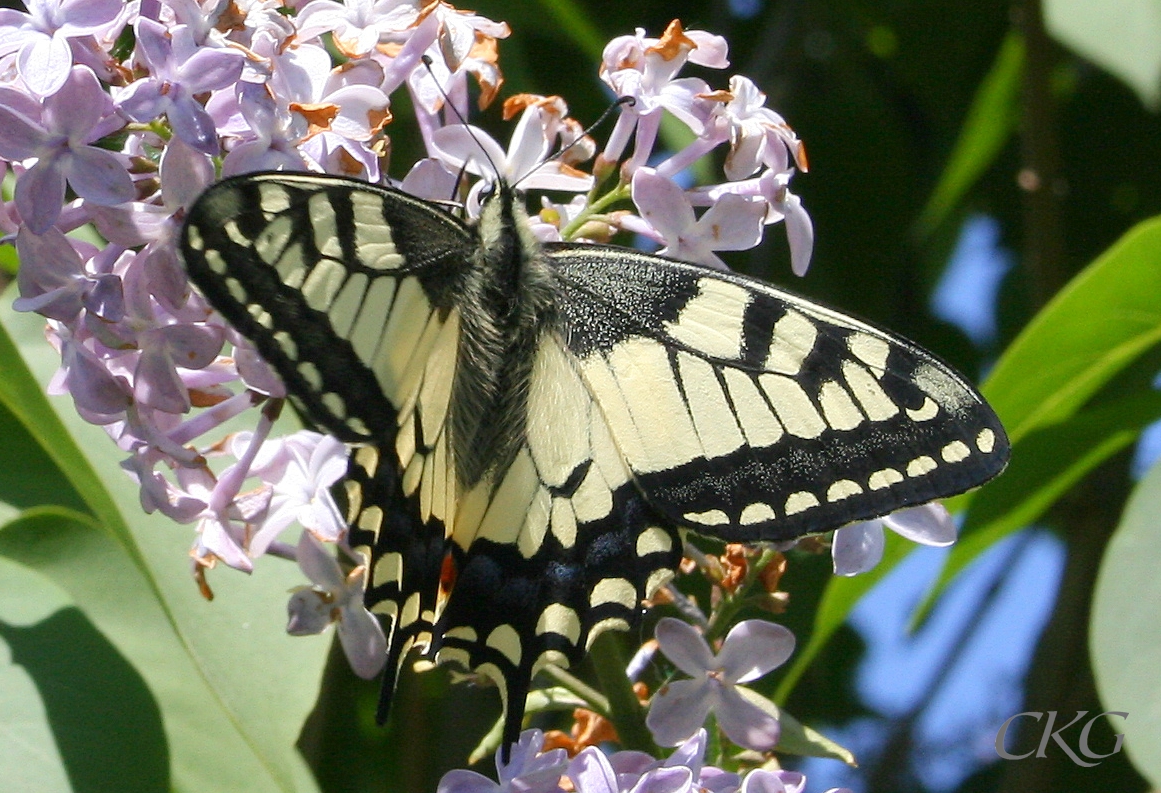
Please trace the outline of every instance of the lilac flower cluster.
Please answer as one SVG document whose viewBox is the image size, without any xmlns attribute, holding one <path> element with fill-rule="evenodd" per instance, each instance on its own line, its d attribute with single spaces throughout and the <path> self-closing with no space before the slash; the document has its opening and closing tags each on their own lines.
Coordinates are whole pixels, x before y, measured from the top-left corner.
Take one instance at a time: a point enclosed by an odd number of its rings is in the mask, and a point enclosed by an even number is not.
<svg viewBox="0 0 1161 793">
<path fill-rule="evenodd" d="M 570 760 L 564 748 L 542 752 L 544 737 L 539 730 L 526 730 L 512 750 L 510 762 L 502 763 L 499 751 L 496 756 L 498 783 L 476 772 L 457 769 L 444 774 L 436 793 L 562 793 L 570 789 L 576 793 L 802 793 L 806 786 L 805 776 L 801 773 L 775 768 L 752 769 L 744 776 L 705 764 L 707 737 L 705 730 L 699 730 L 663 761 L 638 751 L 621 751 L 607 755 L 595 747 L 587 747 Z M 826 793 L 851 793 L 847 788 L 833 788 Z"/>
<path fill-rule="evenodd" d="M 382 663 L 382 633 L 361 607 L 364 564 L 344 546 L 346 528 L 328 492 L 346 466 L 343 444 L 308 431 L 273 435 L 284 387 L 253 349 L 189 287 L 174 246 L 186 208 L 214 179 L 260 169 L 314 170 L 386 182 L 392 95 L 408 93 L 427 154 L 396 186 L 429 200 L 453 197 L 464 173 L 480 177 L 466 194 L 467 212 L 478 210 L 480 186 L 500 174 L 527 189 L 578 193 L 568 204 L 543 201 L 533 229 L 543 240 L 602 240 L 623 229 L 655 239 L 665 254 L 722 267 L 716 252 L 756 246 L 766 224 L 786 221 L 795 271 L 805 272 L 812 245 L 811 223 L 787 184 L 795 170 L 807 167 L 802 144 L 749 80 L 733 75 L 726 90 L 677 74 L 686 62 L 719 69 L 728 66 L 725 40 L 672 23 L 659 39 L 638 33 L 614 39 L 606 48 L 599 75 L 620 96 L 629 97 L 604 149 L 585 136 L 560 97 L 515 96 L 504 105 L 507 117 L 519 116 L 507 147 L 461 120 L 469 116 L 473 81 L 481 107 L 494 100 L 502 81 L 496 46 L 509 27 L 438 1 L 398 0 L 363 2 L 243 0 L 225 4 L 178 0 L 30 0 L 27 13 L 0 9 L 0 156 L 15 177 L 13 199 L 0 205 L 0 229 L 15 241 L 21 263 L 17 309 L 43 314 L 62 364 L 49 389 L 71 396 L 81 417 L 105 429 L 127 456 L 123 467 L 139 484 L 142 507 L 194 527 L 193 567 L 206 594 L 204 571 L 220 562 L 246 572 L 265 553 L 297 560 L 312 583 L 291 598 L 291 632 L 315 633 L 337 619 L 345 648 L 359 673 L 372 676 Z M 684 167 L 721 145 L 729 148 L 722 183 L 686 190 L 673 180 Z M 657 130 L 666 111 L 694 132 L 694 141 L 679 152 L 660 152 Z M 254 430 L 221 437 L 224 422 L 248 414 Z M 307 529 L 297 544 L 281 539 L 293 523 Z M 579 170 L 596 153 L 593 174 Z"/>
</svg>

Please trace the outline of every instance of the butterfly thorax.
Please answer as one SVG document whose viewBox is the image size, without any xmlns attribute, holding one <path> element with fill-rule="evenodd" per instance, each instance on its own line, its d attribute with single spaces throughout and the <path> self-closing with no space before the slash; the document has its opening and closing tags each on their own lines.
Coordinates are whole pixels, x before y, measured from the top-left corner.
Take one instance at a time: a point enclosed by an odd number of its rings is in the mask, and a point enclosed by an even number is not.
<svg viewBox="0 0 1161 793">
<path fill-rule="evenodd" d="M 451 410 L 451 442 L 460 484 L 470 488 L 493 469 L 505 470 L 524 439 L 527 391 L 536 345 L 553 315 L 553 275 L 539 244 L 531 232 L 525 212 L 511 186 L 501 181 L 495 193 L 485 200 L 476 230 L 481 240 L 476 259 L 464 274 L 463 289 L 455 298 L 462 326 Z"/>
</svg>

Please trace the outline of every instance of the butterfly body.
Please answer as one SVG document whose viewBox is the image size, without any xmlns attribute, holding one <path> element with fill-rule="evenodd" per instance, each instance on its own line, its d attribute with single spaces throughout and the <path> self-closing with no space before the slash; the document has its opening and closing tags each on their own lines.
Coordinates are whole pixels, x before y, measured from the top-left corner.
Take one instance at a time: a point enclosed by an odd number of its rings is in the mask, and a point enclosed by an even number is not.
<svg viewBox="0 0 1161 793">
<path fill-rule="evenodd" d="M 467 224 L 437 206 L 389 189 L 335 177 L 280 173 L 243 176 L 216 184 L 190 209 L 181 248 L 192 281 L 283 377 L 289 398 L 308 421 L 352 444 L 348 477 L 335 491 L 351 525 L 350 543 L 365 548 L 370 560 L 366 605 L 384 618 L 389 650 L 380 713 L 385 717 L 398 666 L 413 646 L 438 661 L 455 661 L 497 681 L 506 705 L 505 744 L 516 739 L 531 678 L 544 664 L 575 665 L 600 631 L 634 625 L 640 602 L 670 578 L 681 557 L 681 531 L 691 530 L 730 541 L 788 540 L 968 489 L 999 473 L 1007 460 L 1007 441 L 999 422 L 972 387 L 938 359 L 903 339 L 753 279 L 617 247 L 536 242 L 512 189 L 502 183 L 484 202 L 479 223 Z"/>
</svg>

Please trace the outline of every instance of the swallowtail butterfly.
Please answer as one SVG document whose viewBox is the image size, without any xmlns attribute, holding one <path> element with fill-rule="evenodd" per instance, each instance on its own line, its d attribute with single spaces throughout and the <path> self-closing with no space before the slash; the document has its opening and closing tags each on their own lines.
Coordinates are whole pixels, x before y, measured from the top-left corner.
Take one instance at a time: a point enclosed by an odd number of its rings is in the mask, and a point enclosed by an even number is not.
<svg viewBox="0 0 1161 793">
<path fill-rule="evenodd" d="M 193 283 L 282 376 L 290 400 L 307 421 L 351 444 L 348 475 L 334 490 L 350 524 L 350 543 L 370 556 L 365 606 L 383 617 L 389 647 L 379 715 L 386 718 L 399 666 L 413 647 L 437 662 L 454 661 L 496 680 L 505 706 L 504 745 L 517 740 L 531 679 L 545 664 L 574 665 L 600 631 L 634 625 L 640 602 L 670 578 L 681 557 L 681 533 L 687 530 L 729 541 L 789 540 L 973 488 L 1005 466 L 1009 444 L 1000 423 L 975 390 L 948 366 L 906 340 L 748 277 L 612 246 L 537 243 L 512 187 L 502 183 L 484 203 L 478 224 L 467 224 L 437 205 L 391 189 L 323 174 L 263 173 L 227 179 L 208 189 L 188 213 L 180 248 Z"/>
</svg>

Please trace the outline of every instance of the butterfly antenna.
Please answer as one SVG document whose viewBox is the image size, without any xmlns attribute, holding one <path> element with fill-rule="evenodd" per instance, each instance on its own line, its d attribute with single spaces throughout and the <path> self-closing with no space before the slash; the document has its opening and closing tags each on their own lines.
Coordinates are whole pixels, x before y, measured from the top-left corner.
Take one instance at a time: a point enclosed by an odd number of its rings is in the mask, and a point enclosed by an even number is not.
<svg viewBox="0 0 1161 793">
<path fill-rule="evenodd" d="M 614 101 L 601 115 L 598 119 L 586 128 L 570 142 L 535 166 L 529 171 L 513 182 L 514 187 L 546 163 L 559 160 L 570 150 L 576 146 L 593 132 L 597 128 L 606 121 L 609 116 L 623 106 L 631 106 L 636 104 L 636 98 L 628 96 L 623 96 Z"/>
<path fill-rule="evenodd" d="M 432 78 L 438 91 L 444 100 L 446 106 L 463 126 L 467 133 L 475 143 L 483 158 L 487 162 L 495 176 L 495 181 L 499 181 L 501 177 L 499 169 L 494 162 L 466 119 L 451 100 L 436 76 L 432 67 L 433 59 L 425 53 L 420 59 Z M 466 162 L 461 168 L 456 183 L 462 178 L 466 168 Z"/>
</svg>

